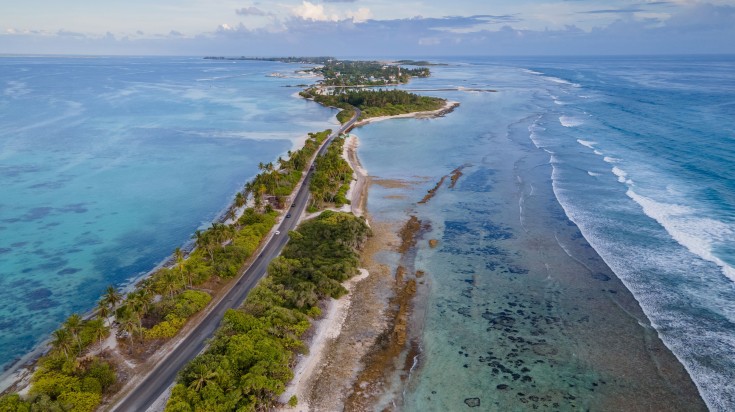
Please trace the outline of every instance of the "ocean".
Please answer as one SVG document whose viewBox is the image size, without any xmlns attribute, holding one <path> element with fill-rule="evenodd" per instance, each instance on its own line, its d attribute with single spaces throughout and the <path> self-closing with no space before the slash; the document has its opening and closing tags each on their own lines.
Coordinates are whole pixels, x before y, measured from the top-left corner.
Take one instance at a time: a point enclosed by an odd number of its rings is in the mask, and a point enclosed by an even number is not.
<svg viewBox="0 0 735 412">
<path fill-rule="evenodd" d="M 459 89 L 420 92 L 461 102 L 460 108 L 440 119 L 393 119 L 358 128 L 360 158 L 371 177 L 404 181 L 409 188 L 371 185 L 367 207 L 371 218 L 400 225 L 412 214 L 430 226 L 418 244 L 414 266 L 424 272 L 420 294 L 422 308 L 411 330 L 421 350 L 408 376 L 385 394 L 384 404 L 410 411 L 457 410 L 473 405 L 482 410 L 574 409 L 625 410 L 735 410 L 735 218 L 735 59 L 728 57 L 439 59 L 449 65 L 432 67 L 432 78 L 414 80 L 403 89 Z M 334 111 L 296 97 L 296 85 L 315 81 L 293 74 L 299 66 L 268 62 L 210 61 L 199 58 L 121 58 L 3 57 L 0 61 L 0 364 L 7 366 L 36 346 L 71 313 L 89 311 L 107 284 L 126 286 L 149 271 L 222 212 L 244 182 L 256 173 L 258 163 L 273 160 L 301 143 L 306 133 L 335 126 Z M 463 174 L 452 189 L 447 181 L 427 204 L 416 204 L 438 180 L 460 166 Z M 387 251 L 381 258 L 395 266 L 396 256 Z"/>
<path fill-rule="evenodd" d="M 456 111 L 439 119 L 402 119 L 372 124 L 354 132 L 362 139 L 358 154 L 371 177 L 407 181 L 410 190 L 372 185 L 367 206 L 374 219 L 399 225 L 412 214 L 432 227 L 419 243 L 415 267 L 426 272 L 420 315 L 414 330 L 422 350 L 406 381 L 385 395 L 383 407 L 394 403 L 409 411 L 458 410 L 472 404 L 484 410 L 572 409 L 607 410 L 702 410 L 697 391 L 711 411 L 735 410 L 735 204 L 735 60 L 731 57 L 444 59 L 448 66 L 434 66 L 432 78 L 415 80 L 404 89 L 496 89 L 496 93 L 471 91 L 425 92 L 462 103 Z M 453 189 L 447 182 L 427 205 L 415 204 L 442 177 L 461 165 L 463 174 Z M 687 371 L 679 370 L 660 342 L 671 350 Z M 384 262 L 395 267 L 397 258 L 387 252 Z M 435 250 L 428 245 L 428 238 L 440 241 Z"/>
<path fill-rule="evenodd" d="M 41 343 L 69 314 L 89 312 L 107 285 L 125 286 L 162 262 L 174 249 L 187 243 L 195 230 L 218 218 L 247 180 L 258 172 L 258 163 L 272 161 L 303 143 L 307 133 L 335 126 L 334 111 L 294 96 L 301 88 L 285 87 L 314 81 L 294 73 L 298 66 L 271 62 L 215 61 L 196 58 L 70 57 L 1 57 L 0 70 L 0 366 L 6 367 Z M 268 76 L 278 72 L 284 77 Z"/>
</svg>

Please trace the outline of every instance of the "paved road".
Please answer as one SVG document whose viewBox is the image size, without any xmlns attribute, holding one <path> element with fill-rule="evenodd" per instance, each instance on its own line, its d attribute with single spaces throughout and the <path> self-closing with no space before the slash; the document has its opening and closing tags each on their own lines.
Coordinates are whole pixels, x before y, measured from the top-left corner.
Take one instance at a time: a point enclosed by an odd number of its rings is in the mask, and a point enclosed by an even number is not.
<svg viewBox="0 0 735 412">
<path fill-rule="evenodd" d="M 206 341 L 214 334 L 227 309 L 239 307 L 249 292 L 265 274 L 269 262 L 279 254 L 288 240 L 287 231 L 294 229 L 300 216 L 304 212 L 309 196 L 309 181 L 312 173 L 310 169 L 305 180 L 293 202 L 294 206 L 286 211 L 291 217 L 285 218 L 277 229 L 282 234 L 273 236 L 263 249 L 261 254 L 241 276 L 233 288 L 227 292 L 225 296 L 176 348 L 160 361 L 150 374 L 121 401 L 110 410 L 117 412 L 137 412 L 146 411 L 155 401 L 174 381 L 178 371 L 205 348 Z M 357 108 L 355 115 L 336 132 L 332 133 L 318 152 L 319 156 L 324 153 L 335 137 L 352 127 L 361 113 Z"/>
</svg>

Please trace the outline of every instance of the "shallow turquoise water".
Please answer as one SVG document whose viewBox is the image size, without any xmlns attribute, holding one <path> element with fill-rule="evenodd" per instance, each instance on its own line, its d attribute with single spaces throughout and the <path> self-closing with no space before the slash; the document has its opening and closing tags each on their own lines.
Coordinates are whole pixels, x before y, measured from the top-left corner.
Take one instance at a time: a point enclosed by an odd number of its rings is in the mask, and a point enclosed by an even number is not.
<svg viewBox="0 0 735 412">
<path fill-rule="evenodd" d="M 220 62 L 191 58 L 0 58 L 0 322 L 0 365 L 5 365 L 29 351 L 72 312 L 85 312 L 93 307 L 102 290 L 109 284 L 122 285 L 152 269 L 177 247 L 187 242 L 194 230 L 216 218 L 243 184 L 257 172 L 257 163 L 274 160 L 300 142 L 307 132 L 322 130 L 334 124 L 333 111 L 293 96 L 299 88 L 283 87 L 311 80 L 267 77 L 272 71 L 292 75 L 299 66 L 261 62 Z"/>
<path fill-rule="evenodd" d="M 646 399 L 661 399 L 673 409 L 697 410 L 696 394 L 676 395 L 656 370 L 675 363 L 654 348 L 657 334 L 684 365 L 711 411 L 735 408 L 735 392 L 730 384 L 735 376 L 735 284 L 732 277 L 732 234 L 735 230 L 732 168 L 735 152 L 731 119 L 735 96 L 733 59 L 614 58 L 610 59 L 572 59 L 458 60 L 448 67 L 435 67 L 433 78 L 414 81 L 408 88 L 472 87 L 497 89 L 499 93 L 427 92 L 462 102 L 460 109 L 440 120 L 393 120 L 356 130 L 362 140 L 359 156 L 370 175 L 413 182 L 406 200 L 390 189 L 372 186 L 367 207 L 377 219 L 400 222 L 412 213 L 433 226 L 419 247 L 416 268 L 427 271 L 426 311 L 421 339 L 423 355 L 404 392 L 396 394 L 407 410 L 457 410 L 467 407 L 464 399 L 480 398 L 482 410 L 573 409 L 618 410 L 655 409 Z M 462 164 L 467 166 L 456 188 L 443 187 L 427 206 L 415 204 L 440 178 Z M 430 250 L 425 240 L 440 239 L 439 247 Z M 627 286 L 652 325 L 625 290 Z"/>
</svg>

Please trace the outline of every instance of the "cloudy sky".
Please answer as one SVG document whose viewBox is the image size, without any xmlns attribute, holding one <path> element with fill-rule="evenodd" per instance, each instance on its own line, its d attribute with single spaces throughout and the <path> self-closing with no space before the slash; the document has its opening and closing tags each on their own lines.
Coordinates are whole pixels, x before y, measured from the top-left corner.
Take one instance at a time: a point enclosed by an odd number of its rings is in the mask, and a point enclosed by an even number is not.
<svg viewBox="0 0 735 412">
<path fill-rule="evenodd" d="M 527 55 L 735 53 L 735 0 L 672 0 L 668 1 L 592 0 L 277 0 L 102 0 L 0 0 L 0 54 L 28 53 L 33 54 L 234 55 L 429 56 L 454 55 Z"/>
</svg>

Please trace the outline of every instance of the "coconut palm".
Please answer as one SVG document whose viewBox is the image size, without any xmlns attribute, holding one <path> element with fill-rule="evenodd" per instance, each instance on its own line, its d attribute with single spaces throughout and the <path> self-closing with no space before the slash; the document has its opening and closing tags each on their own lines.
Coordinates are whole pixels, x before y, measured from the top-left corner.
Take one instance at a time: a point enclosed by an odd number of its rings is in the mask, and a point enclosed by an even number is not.
<svg viewBox="0 0 735 412">
<path fill-rule="evenodd" d="M 210 257 L 210 261 L 214 261 L 214 250 L 216 246 L 215 242 L 213 242 L 213 237 L 209 231 L 203 231 L 197 230 L 194 235 L 194 238 L 196 238 L 196 243 L 197 247 L 206 250 Z"/>
<path fill-rule="evenodd" d="M 131 349 L 133 348 L 134 344 L 135 333 L 139 331 L 138 324 L 136 320 L 132 315 L 120 321 L 120 330 L 126 333 L 128 337 L 130 344 Z"/>
<path fill-rule="evenodd" d="M 73 341 L 72 336 L 66 328 L 62 328 L 57 330 L 52 333 L 53 339 L 51 344 L 54 350 L 58 351 L 64 354 L 68 360 L 68 358 L 73 348 Z"/>
<path fill-rule="evenodd" d="M 137 297 L 133 299 L 129 299 L 128 304 L 133 318 L 137 323 L 137 328 L 142 330 L 142 319 L 145 314 L 146 305 L 141 298 Z"/>
<path fill-rule="evenodd" d="M 79 334 L 81 330 L 82 326 L 82 318 L 76 313 L 68 317 L 63 326 L 77 343 L 78 345 L 79 351 L 81 351 L 81 340 Z"/>
<path fill-rule="evenodd" d="M 175 293 L 181 289 L 181 285 L 179 277 L 175 275 L 172 271 L 165 271 L 161 277 L 161 281 L 163 282 L 163 288 L 164 292 L 168 292 L 169 296 L 173 297 Z"/>
<path fill-rule="evenodd" d="M 106 338 L 109 334 L 109 328 L 107 327 L 102 319 L 96 319 L 88 322 L 88 327 L 92 335 L 94 340 L 100 342 Z"/>
<path fill-rule="evenodd" d="M 184 259 L 184 254 L 181 248 L 177 247 L 174 251 L 174 256 L 176 263 L 177 268 L 181 271 L 181 267 L 183 263 Z"/>
<path fill-rule="evenodd" d="M 199 391 L 210 382 L 213 382 L 218 375 L 217 372 L 211 370 L 204 364 L 201 363 L 196 366 L 196 370 L 194 371 L 195 379 L 191 383 L 189 387 L 193 389 L 198 392 Z"/>
<path fill-rule="evenodd" d="M 116 306 L 122 299 L 122 295 L 111 285 L 107 287 L 107 288 L 105 293 L 102 298 L 105 303 L 109 306 L 111 310 L 114 310 Z"/>
<path fill-rule="evenodd" d="M 97 311 L 97 314 L 100 319 L 106 319 L 110 316 L 111 312 L 110 308 L 104 300 L 100 300 L 98 303 L 96 311 Z"/>
<path fill-rule="evenodd" d="M 242 192 L 238 192 L 235 197 L 234 204 L 237 208 L 240 208 L 244 206 L 246 202 L 246 198 L 244 194 Z"/>
<path fill-rule="evenodd" d="M 194 275 L 194 272 L 190 265 L 185 265 L 184 268 L 184 276 L 188 284 L 189 288 L 192 288 L 192 283 Z"/>
</svg>

